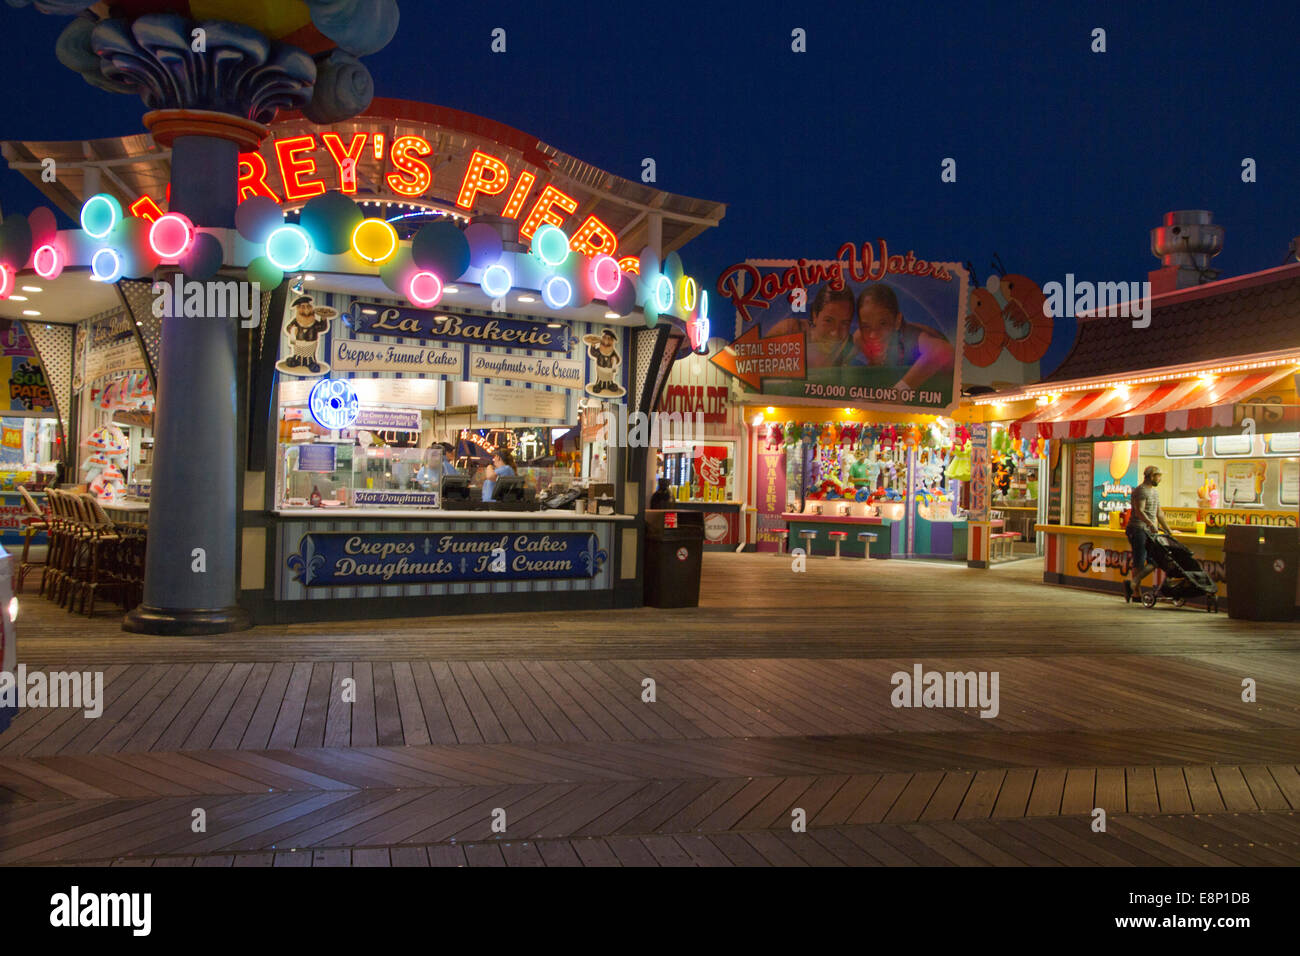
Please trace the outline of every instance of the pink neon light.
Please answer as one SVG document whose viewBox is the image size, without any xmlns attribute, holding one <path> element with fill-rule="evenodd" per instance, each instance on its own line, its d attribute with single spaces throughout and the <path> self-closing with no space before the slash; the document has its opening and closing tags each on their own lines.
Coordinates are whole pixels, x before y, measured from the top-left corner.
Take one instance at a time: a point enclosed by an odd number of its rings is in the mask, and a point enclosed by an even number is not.
<svg viewBox="0 0 1300 956">
<path fill-rule="evenodd" d="M 61 272 L 63 264 L 59 250 L 51 244 L 44 244 L 38 248 L 33 255 L 33 269 L 41 278 L 49 280 L 56 278 Z"/>
<path fill-rule="evenodd" d="M 593 284 L 598 292 L 602 295 L 608 297 L 617 291 L 621 282 L 621 271 L 617 262 L 612 256 L 605 254 L 599 254 L 592 258 L 591 267 L 591 276 Z"/>
<path fill-rule="evenodd" d="M 14 287 L 15 275 L 6 265 L 0 264 L 0 300 L 7 299 L 12 292 Z"/>
<path fill-rule="evenodd" d="M 415 304 L 428 307 L 437 304 L 441 299 L 443 292 L 443 283 L 436 274 L 425 271 L 414 273 L 408 284 L 408 296 Z"/>
<path fill-rule="evenodd" d="M 149 240 L 151 248 L 162 260 L 178 260 L 190 249 L 195 237 L 195 230 L 191 221 L 181 213 L 170 212 L 157 219 L 150 227 Z"/>
</svg>

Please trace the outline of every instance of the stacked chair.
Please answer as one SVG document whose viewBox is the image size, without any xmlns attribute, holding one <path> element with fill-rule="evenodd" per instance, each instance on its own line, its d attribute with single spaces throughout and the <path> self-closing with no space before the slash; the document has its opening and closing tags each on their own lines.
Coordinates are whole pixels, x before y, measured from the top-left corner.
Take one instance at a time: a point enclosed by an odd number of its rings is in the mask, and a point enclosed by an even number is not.
<svg viewBox="0 0 1300 956">
<path fill-rule="evenodd" d="M 146 539 L 144 529 L 115 525 L 94 496 L 49 489 L 51 509 L 48 532 L 50 545 L 39 592 L 71 610 L 93 616 L 97 598 L 110 597 L 125 610 L 135 607 L 141 600 Z"/>
</svg>

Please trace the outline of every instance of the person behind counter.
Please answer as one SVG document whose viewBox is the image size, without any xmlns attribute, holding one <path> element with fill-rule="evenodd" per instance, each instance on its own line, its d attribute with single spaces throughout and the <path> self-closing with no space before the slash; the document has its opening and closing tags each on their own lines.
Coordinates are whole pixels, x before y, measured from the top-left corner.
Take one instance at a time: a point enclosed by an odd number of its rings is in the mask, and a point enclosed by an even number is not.
<svg viewBox="0 0 1300 956">
<path fill-rule="evenodd" d="M 449 443 L 440 442 L 432 445 L 426 453 L 424 461 L 415 477 L 416 482 L 423 488 L 438 489 L 443 477 L 458 477 L 464 474 L 452 464 L 453 448 Z M 431 459 L 435 458 L 439 459 L 435 463 L 431 463 Z M 436 456 L 432 453 L 436 450 L 440 453 Z"/>
<path fill-rule="evenodd" d="M 492 501 L 497 479 L 516 475 L 513 459 L 509 451 L 498 451 L 492 455 L 492 464 L 487 471 L 482 491 L 482 501 Z"/>
<path fill-rule="evenodd" d="M 668 508 L 671 502 L 671 496 L 669 490 L 670 485 L 668 478 L 659 478 L 656 491 L 652 494 L 649 507 L 654 510 L 659 510 Z"/>
</svg>

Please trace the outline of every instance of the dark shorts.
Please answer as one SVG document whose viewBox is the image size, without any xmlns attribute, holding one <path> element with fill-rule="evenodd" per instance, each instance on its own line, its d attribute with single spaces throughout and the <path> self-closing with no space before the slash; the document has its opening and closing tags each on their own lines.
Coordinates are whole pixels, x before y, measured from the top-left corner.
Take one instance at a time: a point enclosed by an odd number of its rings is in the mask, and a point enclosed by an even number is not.
<svg viewBox="0 0 1300 956">
<path fill-rule="evenodd" d="M 1131 545 L 1133 557 L 1133 569 L 1140 573 L 1145 569 L 1147 562 L 1146 552 L 1147 538 L 1148 534 L 1144 527 L 1131 522 L 1126 530 L 1126 534 Z"/>
</svg>

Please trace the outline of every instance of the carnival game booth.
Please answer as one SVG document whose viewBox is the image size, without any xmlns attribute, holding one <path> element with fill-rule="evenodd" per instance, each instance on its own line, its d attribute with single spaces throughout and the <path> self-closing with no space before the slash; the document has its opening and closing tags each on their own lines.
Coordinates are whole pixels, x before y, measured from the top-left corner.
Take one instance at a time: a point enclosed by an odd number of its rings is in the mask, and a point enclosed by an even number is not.
<svg viewBox="0 0 1300 956">
<path fill-rule="evenodd" d="M 356 119 L 321 129 L 294 114 L 275 124 L 258 151 L 241 155 L 239 204 L 233 229 L 209 228 L 166 210 L 147 136 L 64 147 L 74 172 L 46 189 L 83 227 L 58 231 L 47 209 L 0 249 L 10 290 L 40 263 L 62 296 L 88 291 L 98 311 L 70 309 L 36 350 L 79 354 L 62 387 L 87 416 L 73 427 L 91 458 L 106 451 L 106 492 L 129 499 L 131 480 L 148 467 L 149 435 L 131 436 L 126 413 L 144 429 L 164 320 L 202 313 L 238 319 L 237 387 L 239 604 L 258 622 L 470 612 L 628 606 L 640 604 L 645 450 L 597 425 L 653 409 L 687 326 L 707 324 L 708 298 L 674 250 L 722 217 L 722 205 L 658 192 L 608 175 L 500 123 L 422 104 L 378 100 Z M 79 196 L 75 189 L 104 183 L 71 154 L 140 158 L 112 189 Z M 150 535 L 169 534 L 177 516 L 139 500 Z M 25 159 L 32 146 L 8 143 L 5 155 Z M 123 346 L 107 372 L 101 347 Z M 188 506 L 203 509 L 206 491 L 199 486 Z"/>
<path fill-rule="evenodd" d="M 750 433 L 752 518 L 758 551 L 780 551 L 801 546 L 815 555 L 835 555 L 846 557 L 921 557 L 964 561 L 967 550 L 967 527 L 962 484 L 970 479 L 969 438 L 966 427 L 939 416 L 908 416 L 846 408 L 830 410 L 804 406 L 746 408 L 752 415 Z"/>
<path fill-rule="evenodd" d="M 1218 584 L 1220 599 L 1228 596 L 1224 573 L 1224 531 L 1232 525 L 1296 528 L 1300 505 L 1300 418 L 1296 390 L 1300 358 L 1300 265 L 1295 265 L 1166 292 L 1150 299 L 1150 326 L 1113 316 L 1084 316 L 1074 350 L 1058 370 L 1037 386 L 976 400 L 1007 420 L 1012 439 L 1040 437 L 1062 445 L 1052 488 L 1060 488 L 1059 516 L 1036 526 L 1046 537 L 1045 582 L 1119 592 L 1133 558 L 1119 520 L 1147 465 L 1156 465 L 1164 475 L 1158 492 L 1170 526 Z"/>
</svg>

